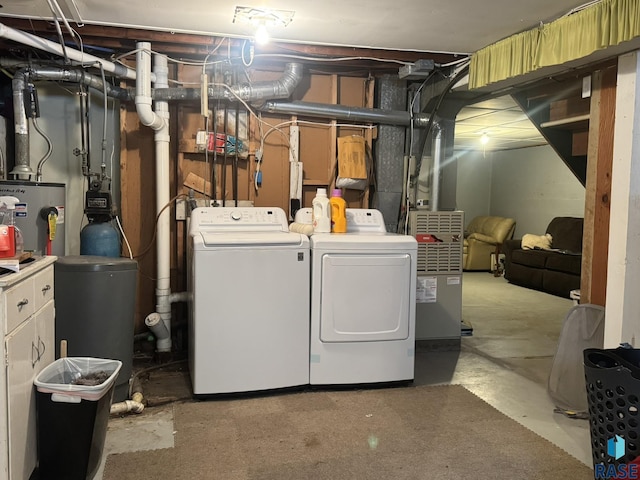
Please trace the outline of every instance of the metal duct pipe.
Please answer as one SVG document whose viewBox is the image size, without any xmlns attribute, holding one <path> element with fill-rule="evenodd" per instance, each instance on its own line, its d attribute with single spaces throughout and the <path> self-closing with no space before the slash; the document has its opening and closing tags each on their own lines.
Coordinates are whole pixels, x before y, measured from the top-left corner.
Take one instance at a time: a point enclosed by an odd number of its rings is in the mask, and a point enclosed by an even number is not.
<svg viewBox="0 0 640 480">
<path fill-rule="evenodd" d="M 441 171 L 444 160 L 443 156 L 444 152 L 443 143 L 443 133 L 442 129 L 438 123 L 434 121 L 432 130 L 433 146 L 433 162 L 432 166 L 430 194 L 429 205 L 429 210 L 438 212 L 439 208 L 441 177 Z"/>
<path fill-rule="evenodd" d="M 68 58 L 84 65 L 89 65 L 97 63 L 102 64 L 104 70 L 118 77 L 134 80 L 136 76 L 135 70 L 110 62 L 98 57 L 70 48 L 63 48 L 61 45 L 31 34 L 17 30 L 0 23 L 0 38 L 4 38 L 38 49 L 64 57 L 66 52 Z M 155 81 L 155 75 L 152 74 L 152 81 Z"/>
<path fill-rule="evenodd" d="M 228 100 L 234 100 L 238 97 L 243 100 L 248 101 L 261 101 L 267 99 L 289 98 L 302 78 L 303 68 L 301 64 L 295 63 L 288 63 L 280 79 L 273 81 L 264 81 L 251 83 L 247 83 L 231 86 L 230 89 L 224 89 L 225 98 Z"/>
<path fill-rule="evenodd" d="M 24 92 L 29 80 L 48 80 L 80 83 L 104 92 L 106 86 L 107 95 L 120 100 L 129 100 L 129 94 L 127 90 L 107 84 L 100 78 L 80 70 L 57 67 L 38 67 L 23 68 L 15 72 L 12 82 L 15 135 L 15 159 L 14 168 L 9 174 L 18 176 L 18 178 L 26 176 L 30 177 L 35 174 L 30 166 L 29 135 L 28 120 L 26 114 L 24 98 Z M 8 62 L 3 59 L 0 63 L 4 65 Z"/>
<path fill-rule="evenodd" d="M 375 123 L 388 125 L 407 126 L 411 125 L 411 114 L 406 111 L 395 110 L 375 109 L 360 107 L 355 107 L 314 103 L 308 102 L 295 101 L 291 102 L 266 102 L 261 110 L 271 113 L 280 113 L 292 115 L 301 115 L 369 123 Z M 414 127 L 421 128 L 427 125 L 429 118 L 429 114 L 416 114 L 413 118 Z"/>
<path fill-rule="evenodd" d="M 226 87 L 217 85 L 207 87 L 207 94 L 209 99 L 220 99 L 234 102 L 240 99 L 249 102 L 262 101 L 266 99 L 289 98 L 302 78 L 303 68 L 301 64 L 295 63 L 288 63 L 281 78 L 273 81 L 237 84 Z M 151 96 L 155 101 L 200 100 L 203 92 L 198 88 L 177 88 L 152 89 Z M 133 98 L 129 92 L 129 99 Z"/>
<path fill-rule="evenodd" d="M 131 100 L 128 90 L 106 83 L 100 77 L 87 73 L 83 70 L 63 68 L 64 67 L 31 67 L 27 69 L 30 80 L 48 80 L 61 81 L 84 84 L 85 86 L 93 88 L 102 92 L 106 91 L 108 96 L 123 101 Z"/>
<path fill-rule="evenodd" d="M 16 72 L 12 81 L 14 118 L 15 158 L 14 167 L 9 175 L 15 175 L 31 177 L 34 173 L 29 164 L 29 132 L 24 100 L 24 92 L 26 85 L 26 74 L 25 70 Z"/>
</svg>

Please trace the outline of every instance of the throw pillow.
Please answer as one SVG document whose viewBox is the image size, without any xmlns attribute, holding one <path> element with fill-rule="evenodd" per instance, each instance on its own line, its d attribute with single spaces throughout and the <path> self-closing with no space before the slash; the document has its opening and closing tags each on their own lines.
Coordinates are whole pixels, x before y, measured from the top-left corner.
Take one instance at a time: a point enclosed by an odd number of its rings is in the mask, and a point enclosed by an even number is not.
<svg viewBox="0 0 640 480">
<path fill-rule="evenodd" d="M 544 235 L 524 234 L 521 243 L 522 249 L 532 249 L 536 248 L 541 249 L 550 249 L 552 242 L 552 236 L 548 233 Z"/>
</svg>

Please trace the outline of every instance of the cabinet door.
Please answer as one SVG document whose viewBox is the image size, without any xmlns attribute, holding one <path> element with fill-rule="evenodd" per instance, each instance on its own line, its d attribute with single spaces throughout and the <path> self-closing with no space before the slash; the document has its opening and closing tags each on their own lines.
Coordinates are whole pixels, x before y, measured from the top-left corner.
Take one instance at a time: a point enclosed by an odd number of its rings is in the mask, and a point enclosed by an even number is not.
<svg viewBox="0 0 640 480">
<path fill-rule="evenodd" d="M 5 338 L 5 344 L 8 364 L 7 369 L 8 407 L 9 471 L 11 480 L 19 480 L 29 478 L 36 464 L 36 430 L 35 393 L 33 383 L 35 367 L 38 363 L 37 335 L 34 321 L 30 320 L 21 325 Z"/>
<path fill-rule="evenodd" d="M 38 361 L 35 366 L 34 373 L 34 380 L 40 371 L 50 364 L 55 360 L 55 315 L 54 302 L 50 301 L 35 315 L 36 331 L 35 341 L 38 352 Z"/>
</svg>

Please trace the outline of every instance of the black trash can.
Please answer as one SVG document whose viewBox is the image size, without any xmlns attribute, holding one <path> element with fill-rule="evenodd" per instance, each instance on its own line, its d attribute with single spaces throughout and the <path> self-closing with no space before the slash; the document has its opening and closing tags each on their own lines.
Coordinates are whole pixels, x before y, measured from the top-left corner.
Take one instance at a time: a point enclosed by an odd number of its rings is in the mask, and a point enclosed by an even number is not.
<svg viewBox="0 0 640 480">
<path fill-rule="evenodd" d="M 106 436 L 107 426 L 114 389 L 115 380 L 122 365 L 121 361 L 86 357 L 68 357 L 57 360 L 45 368 L 35 379 L 38 459 L 38 480 L 83 480 L 93 478 L 99 466 Z"/>
<path fill-rule="evenodd" d="M 603 349 L 584 349 L 584 360 L 585 378 L 589 415 L 591 442 L 595 478 L 613 478 L 612 473 L 619 476 L 615 478 L 637 478 L 622 476 L 640 456 L 640 350 L 631 348 Z M 635 470 L 640 473 L 639 465 L 632 465 Z"/>
</svg>

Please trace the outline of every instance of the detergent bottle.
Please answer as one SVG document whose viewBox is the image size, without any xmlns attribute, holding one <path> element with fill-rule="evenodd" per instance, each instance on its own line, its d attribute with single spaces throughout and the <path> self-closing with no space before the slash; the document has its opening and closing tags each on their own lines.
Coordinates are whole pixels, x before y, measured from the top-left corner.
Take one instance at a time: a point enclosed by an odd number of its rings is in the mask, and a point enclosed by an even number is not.
<svg viewBox="0 0 640 480">
<path fill-rule="evenodd" d="M 2 223 L 0 226 L 0 257 L 7 258 L 22 254 L 22 235 L 16 228 L 14 224 L 14 215 L 15 205 L 20 202 L 18 198 L 11 196 L 0 196 L 0 214 L 2 217 Z M 16 245 L 17 239 L 19 240 L 17 250 Z"/>
<path fill-rule="evenodd" d="M 331 233 L 331 214 L 328 197 L 325 188 L 318 188 L 315 196 L 312 202 L 312 220 L 314 233 Z"/>
<path fill-rule="evenodd" d="M 346 201 L 342 197 L 342 193 L 340 189 L 333 189 L 330 201 L 331 211 L 331 229 L 332 233 L 347 233 L 346 205 Z"/>
</svg>

